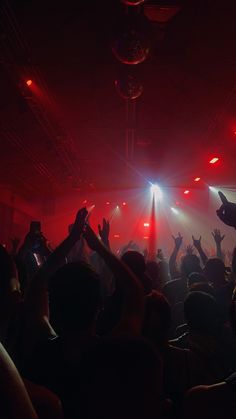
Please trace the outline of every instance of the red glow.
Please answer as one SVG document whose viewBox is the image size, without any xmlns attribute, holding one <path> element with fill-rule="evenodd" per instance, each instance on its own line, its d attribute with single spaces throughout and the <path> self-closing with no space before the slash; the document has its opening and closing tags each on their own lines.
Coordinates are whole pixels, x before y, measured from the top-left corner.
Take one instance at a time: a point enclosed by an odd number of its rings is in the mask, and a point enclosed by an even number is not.
<svg viewBox="0 0 236 419">
<path fill-rule="evenodd" d="M 127 204 L 128 203 L 124 202 L 123 201 L 122 206 L 126 206 Z"/>
<path fill-rule="evenodd" d="M 107 200 L 106 205 L 110 205 L 110 201 L 108 201 Z"/>
<path fill-rule="evenodd" d="M 114 236 L 112 237 L 116 238 L 120 238 L 120 235 L 118 234 L 114 234 Z"/>
<path fill-rule="evenodd" d="M 147 222 L 144 222 L 143 226 L 145 227 L 149 227 L 151 225 Z"/>
<path fill-rule="evenodd" d="M 87 200 L 85 200 L 81 203 L 85 205 L 86 203 L 87 205 Z"/>
<path fill-rule="evenodd" d="M 189 190 L 185 190 L 184 193 L 186 195 L 190 193 L 190 191 Z"/>
<path fill-rule="evenodd" d="M 195 182 L 199 182 L 201 178 L 200 177 L 196 177 L 194 180 Z"/>
<path fill-rule="evenodd" d="M 148 236 L 144 236 L 144 237 L 142 238 L 146 240 L 150 238 Z"/>
<path fill-rule="evenodd" d="M 212 158 L 209 162 L 210 164 L 214 164 L 219 161 L 219 158 L 217 157 Z"/>
<path fill-rule="evenodd" d="M 32 81 L 31 79 L 30 79 L 26 81 L 27 86 L 31 86 L 33 82 Z"/>
<path fill-rule="evenodd" d="M 178 201 L 177 200 L 175 204 L 178 206 L 180 205 L 180 202 Z"/>
</svg>

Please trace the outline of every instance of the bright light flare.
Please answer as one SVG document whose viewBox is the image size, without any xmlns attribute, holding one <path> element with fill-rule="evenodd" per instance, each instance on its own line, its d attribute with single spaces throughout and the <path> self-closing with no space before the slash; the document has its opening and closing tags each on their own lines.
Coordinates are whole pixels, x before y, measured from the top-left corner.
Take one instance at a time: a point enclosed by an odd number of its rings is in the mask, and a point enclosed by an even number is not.
<svg viewBox="0 0 236 419">
<path fill-rule="evenodd" d="M 200 177 L 196 177 L 194 180 L 196 182 L 198 182 L 202 179 Z"/>
<path fill-rule="evenodd" d="M 154 198 L 159 201 L 161 201 L 163 197 L 162 191 L 161 191 L 160 187 L 156 184 L 151 184 L 151 193 Z"/>
<path fill-rule="evenodd" d="M 213 157 L 209 162 L 210 164 L 214 164 L 219 161 L 219 157 Z"/>
<path fill-rule="evenodd" d="M 122 204 L 122 206 L 126 206 L 128 204 L 124 201 Z"/>
<path fill-rule="evenodd" d="M 171 206 L 171 210 L 174 214 L 178 215 L 176 214 L 179 214 L 179 212 L 176 208 L 172 207 Z"/>
<path fill-rule="evenodd" d="M 209 186 L 209 189 L 212 193 L 217 194 L 218 194 L 218 189 L 212 186 Z"/>
<path fill-rule="evenodd" d="M 110 205 L 110 201 L 108 201 L 107 200 L 106 205 Z"/>
<path fill-rule="evenodd" d="M 191 192 L 189 190 L 185 190 L 184 193 L 186 195 L 187 195 Z"/>
<path fill-rule="evenodd" d="M 29 79 L 26 81 L 27 86 L 31 86 L 33 82 L 31 81 L 33 80 Z"/>
<path fill-rule="evenodd" d="M 143 225 L 145 227 L 149 227 L 151 225 L 147 222 L 144 222 Z"/>
<path fill-rule="evenodd" d="M 114 234 L 113 237 L 116 238 L 120 238 L 120 235 L 118 234 Z"/>
</svg>

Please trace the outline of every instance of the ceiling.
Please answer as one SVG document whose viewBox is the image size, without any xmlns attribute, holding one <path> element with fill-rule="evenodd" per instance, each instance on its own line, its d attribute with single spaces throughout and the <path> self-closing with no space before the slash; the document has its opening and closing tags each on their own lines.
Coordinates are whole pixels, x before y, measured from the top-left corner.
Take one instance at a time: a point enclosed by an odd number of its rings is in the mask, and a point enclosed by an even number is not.
<svg viewBox="0 0 236 419">
<path fill-rule="evenodd" d="M 83 2 L 34 1 L 24 0 L 20 2 L 2 0 L 0 8 L 1 29 L 0 36 L 1 56 L 0 79 L 0 183 L 27 198 L 57 196 L 75 192 L 111 190 L 143 186 L 150 180 L 156 180 L 168 186 L 194 187 L 193 177 L 200 176 L 204 183 L 235 186 L 236 116 L 236 2 L 212 0 L 181 2 L 181 9 L 164 28 L 146 19 L 145 24 L 149 27 L 150 55 L 143 63 L 133 66 L 122 64 L 112 55 L 111 44 L 115 28 L 121 28 L 124 20 L 124 9 L 119 0 L 110 0 Z M 136 120 L 133 128 L 134 148 L 129 156 L 124 145 L 127 133 L 126 110 L 126 101 L 118 95 L 113 82 L 126 71 L 134 72 L 143 84 L 143 94 L 131 106 L 135 106 Z M 213 167 L 209 167 L 209 159 L 215 155 L 221 156 L 219 164 Z M 24 82 L 30 78 L 33 86 L 28 87 Z M 155 2 L 164 5 L 164 0 Z M 177 2 L 167 1 L 169 5 Z"/>
</svg>

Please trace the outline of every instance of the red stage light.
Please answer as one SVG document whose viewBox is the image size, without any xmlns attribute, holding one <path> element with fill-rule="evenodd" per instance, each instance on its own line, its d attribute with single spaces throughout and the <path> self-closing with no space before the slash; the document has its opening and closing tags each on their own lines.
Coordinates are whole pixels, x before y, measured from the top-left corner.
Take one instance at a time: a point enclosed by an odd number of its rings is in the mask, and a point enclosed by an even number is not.
<svg viewBox="0 0 236 419">
<path fill-rule="evenodd" d="M 194 180 L 195 182 L 199 182 L 201 178 L 200 177 L 196 177 Z"/>
<path fill-rule="evenodd" d="M 107 200 L 106 205 L 110 205 L 110 201 L 108 201 Z"/>
<path fill-rule="evenodd" d="M 120 238 L 120 235 L 118 234 L 114 234 L 114 236 L 112 237 L 116 238 Z"/>
<path fill-rule="evenodd" d="M 219 158 L 217 157 L 212 158 L 209 162 L 210 164 L 214 164 L 219 161 Z"/>
<path fill-rule="evenodd" d="M 126 206 L 127 204 L 128 203 L 124 202 L 123 201 L 122 206 Z"/>
<path fill-rule="evenodd" d="M 148 236 L 144 236 L 144 237 L 142 238 L 146 240 L 150 238 Z"/>
<path fill-rule="evenodd" d="M 87 200 L 85 200 L 81 203 L 85 205 L 86 203 L 87 205 Z"/>
<path fill-rule="evenodd" d="M 190 191 L 189 190 L 185 190 L 184 193 L 186 195 L 190 193 Z"/>
<path fill-rule="evenodd" d="M 31 79 L 30 79 L 26 81 L 27 86 L 31 86 L 33 82 L 32 81 Z"/>
<path fill-rule="evenodd" d="M 145 227 L 149 227 L 151 225 L 147 222 L 144 222 L 143 226 Z"/>
</svg>

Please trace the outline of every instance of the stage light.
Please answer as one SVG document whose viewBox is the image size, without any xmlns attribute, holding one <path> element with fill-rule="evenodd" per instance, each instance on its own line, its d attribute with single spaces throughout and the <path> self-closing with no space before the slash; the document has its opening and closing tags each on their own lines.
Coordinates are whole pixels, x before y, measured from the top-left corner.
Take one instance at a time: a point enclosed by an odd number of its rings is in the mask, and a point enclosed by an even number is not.
<svg viewBox="0 0 236 419">
<path fill-rule="evenodd" d="M 210 164 L 214 164 L 219 161 L 219 158 L 217 157 L 212 158 L 209 162 Z"/>
<path fill-rule="evenodd" d="M 218 188 L 212 187 L 214 186 L 209 186 L 209 189 L 212 193 L 217 194 L 218 194 Z"/>
<path fill-rule="evenodd" d="M 185 190 L 184 193 L 186 195 L 187 195 L 191 192 L 189 190 Z"/>
<path fill-rule="evenodd" d="M 150 238 L 148 236 L 144 236 L 144 237 L 142 238 L 146 240 Z"/>
<path fill-rule="evenodd" d="M 200 177 L 196 177 L 194 180 L 195 182 L 199 182 L 201 178 Z"/>
<path fill-rule="evenodd" d="M 26 81 L 27 86 L 31 86 L 33 82 L 31 81 L 33 80 L 29 79 Z"/>
<path fill-rule="evenodd" d="M 116 207 L 117 211 L 119 209 L 119 205 L 117 205 Z"/>
<path fill-rule="evenodd" d="M 152 184 L 151 182 L 151 187 L 150 187 L 153 198 L 154 197 L 158 200 L 162 200 L 162 192 L 160 188 L 157 184 Z"/>
<path fill-rule="evenodd" d="M 122 206 L 126 206 L 127 204 L 128 203 L 124 202 L 123 201 Z"/>
<path fill-rule="evenodd" d="M 81 203 L 84 205 L 88 204 L 87 203 L 87 200 L 85 200 Z"/>
<path fill-rule="evenodd" d="M 110 201 L 108 201 L 107 200 L 106 205 L 110 205 Z"/>
<path fill-rule="evenodd" d="M 120 238 L 120 235 L 118 234 L 114 234 L 113 237 L 116 238 Z"/>
<path fill-rule="evenodd" d="M 179 212 L 176 208 L 172 207 L 171 206 L 171 210 L 174 214 L 178 214 Z"/>
<path fill-rule="evenodd" d="M 149 227 L 151 225 L 147 222 L 144 222 L 143 226 L 145 227 Z"/>
</svg>

